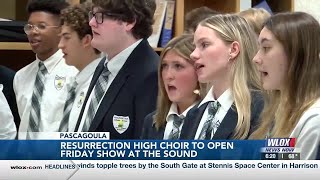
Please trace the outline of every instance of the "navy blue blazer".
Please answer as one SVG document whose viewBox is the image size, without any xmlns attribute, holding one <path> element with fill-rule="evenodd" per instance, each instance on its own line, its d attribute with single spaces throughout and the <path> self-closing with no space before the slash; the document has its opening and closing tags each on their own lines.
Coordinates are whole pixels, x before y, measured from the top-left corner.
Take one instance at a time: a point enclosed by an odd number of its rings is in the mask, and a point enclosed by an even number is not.
<svg viewBox="0 0 320 180">
<path fill-rule="evenodd" d="M 180 138 L 181 139 L 195 139 L 195 136 L 200 122 L 205 110 L 207 106 L 207 102 L 198 108 L 198 105 L 197 105 L 191 109 L 188 113 L 181 131 Z M 219 140 L 224 139 L 233 139 L 233 133 L 235 128 L 237 124 L 237 119 L 238 117 L 235 106 L 234 103 L 227 113 L 217 130 L 212 139 Z M 262 94 L 259 92 L 252 92 L 251 116 L 251 120 L 250 131 L 248 137 L 255 130 L 257 125 L 259 121 L 259 117 L 263 109 L 264 102 Z"/>
<path fill-rule="evenodd" d="M 156 111 L 154 111 L 146 116 L 144 120 L 143 130 L 141 135 L 141 139 L 155 139 L 162 140 L 164 136 L 164 133 L 166 125 L 165 125 L 158 130 L 156 129 L 153 116 L 155 115 Z"/>
<path fill-rule="evenodd" d="M 147 40 L 143 39 L 133 51 L 111 84 L 102 100 L 89 129 L 90 132 L 110 132 L 110 139 L 136 139 L 140 138 L 144 117 L 148 114 L 155 110 L 158 87 L 157 69 L 160 61 L 158 55 L 149 44 Z M 92 78 L 82 109 L 79 116 L 75 131 L 78 129 L 83 115 L 84 108 L 88 102 L 88 98 L 93 90 L 94 86 L 104 67 L 105 58 L 103 58 L 97 67 Z M 117 125 L 114 120 L 119 116 L 122 117 L 129 118 L 129 124 L 127 129 L 123 132 L 119 132 L 115 129 Z"/>
<path fill-rule="evenodd" d="M 316 158 L 315 160 L 320 160 L 320 145 L 319 145 Z"/>
<path fill-rule="evenodd" d="M 19 127 L 20 123 L 20 117 L 18 111 L 15 94 L 13 88 L 13 80 L 15 75 L 15 71 L 3 66 L 0 66 L 0 84 L 3 84 L 4 88 L 3 89 L 3 93 L 7 100 L 14 118 L 14 121 L 17 128 Z"/>
</svg>

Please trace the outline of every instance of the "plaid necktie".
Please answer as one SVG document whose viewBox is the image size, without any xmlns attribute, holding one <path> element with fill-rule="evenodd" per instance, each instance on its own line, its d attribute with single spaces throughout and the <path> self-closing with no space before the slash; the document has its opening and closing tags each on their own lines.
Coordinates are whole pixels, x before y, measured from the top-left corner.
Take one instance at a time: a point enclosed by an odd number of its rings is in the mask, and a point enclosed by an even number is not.
<svg viewBox="0 0 320 180">
<path fill-rule="evenodd" d="M 213 129 L 214 125 L 214 124 L 213 120 L 216 113 L 220 107 L 221 106 L 219 102 L 217 101 L 213 102 L 210 102 L 208 105 L 208 118 L 204 124 L 200 134 L 199 136 L 199 140 L 202 140 L 207 139 L 205 140 L 211 139 Z"/>
<path fill-rule="evenodd" d="M 75 80 L 68 88 L 68 92 L 67 101 L 65 103 L 64 109 L 63 118 L 60 124 L 58 132 L 68 132 L 68 128 L 70 112 L 71 112 L 76 95 L 76 88 L 78 84 Z"/>
<path fill-rule="evenodd" d="M 110 73 L 110 72 L 105 64 L 105 67 L 102 72 L 97 81 L 94 88 L 94 92 L 90 103 L 85 121 L 83 125 L 82 132 L 86 132 L 88 131 L 92 121 L 94 117 L 98 107 L 99 103 L 102 98 L 104 94 L 107 89 L 108 77 Z"/>
<path fill-rule="evenodd" d="M 39 62 L 39 69 L 36 76 L 33 92 L 31 100 L 31 108 L 29 118 L 29 122 L 28 133 L 27 138 L 30 139 L 30 132 L 39 132 L 39 126 L 41 118 L 41 111 L 40 106 L 42 98 L 44 87 L 45 80 L 45 76 L 48 72 L 43 62 Z"/>
<path fill-rule="evenodd" d="M 184 117 L 179 117 L 178 115 L 174 114 L 173 128 L 170 134 L 169 135 L 168 139 L 175 140 L 179 139 L 180 135 L 180 127 L 184 120 Z"/>
</svg>

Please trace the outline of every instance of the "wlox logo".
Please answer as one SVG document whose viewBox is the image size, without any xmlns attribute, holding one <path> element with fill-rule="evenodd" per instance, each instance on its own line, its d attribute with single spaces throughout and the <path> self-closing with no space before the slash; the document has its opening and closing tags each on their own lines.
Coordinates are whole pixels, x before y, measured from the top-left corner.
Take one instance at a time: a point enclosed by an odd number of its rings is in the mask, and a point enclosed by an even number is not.
<svg viewBox="0 0 320 180">
<path fill-rule="evenodd" d="M 272 139 L 267 139 L 266 146 L 267 147 L 294 147 L 295 145 L 295 143 L 296 139 L 294 138 L 274 138 Z"/>
</svg>

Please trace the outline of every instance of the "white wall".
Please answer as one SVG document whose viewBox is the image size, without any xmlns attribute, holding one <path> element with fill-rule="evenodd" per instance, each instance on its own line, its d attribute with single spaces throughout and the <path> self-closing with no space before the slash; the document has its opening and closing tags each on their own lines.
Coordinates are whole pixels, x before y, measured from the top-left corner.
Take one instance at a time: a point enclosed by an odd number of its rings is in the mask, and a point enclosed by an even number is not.
<svg viewBox="0 0 320 180">
<path fill-rule="evenodd" d="M 240 11 L 241 11 L 251 8 L 251 5 L 252 1 L 250 0 L 241 0 L 240 3 Z"/>
<path fill-rule="evenodd" d="M 295 0 L 294 5 L 295 12 L 296 11 L 301 11 L 306 12 L 312 15 L 320 22 L 320 1 L 318 0 Z"/>
</svg>

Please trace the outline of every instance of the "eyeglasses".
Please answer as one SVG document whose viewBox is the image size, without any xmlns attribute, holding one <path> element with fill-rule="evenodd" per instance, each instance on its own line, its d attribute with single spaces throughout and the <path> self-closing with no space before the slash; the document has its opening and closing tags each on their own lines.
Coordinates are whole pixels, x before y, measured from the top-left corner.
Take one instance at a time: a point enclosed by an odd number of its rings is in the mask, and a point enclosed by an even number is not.
<svg viewBox="0 0 320 180">
<path fill-rule="evenodd" d="M 31 33 L 32 30 L 37 30 L 35 31 L 40 32 L 52 27 L 53 28 L 57 28 L 61 26 L 55 26 L 43 24 L 38 24 L 34 25 L 30 24 L 26 24 L 24 27 L 24 31 L 27 35 Z"/>
<path fill-rule="evenodd" d="M 119 16 L 118 14 L 103 12 L 99 12 L 93 13 L 91 10 L 88 14 L 89 18 L 89 21 L 94 17 L 96 21 L 97 24 L 102 24 L 105 17 L 113 18 L 114 19 L 118 16 Z"/>
</svg>

